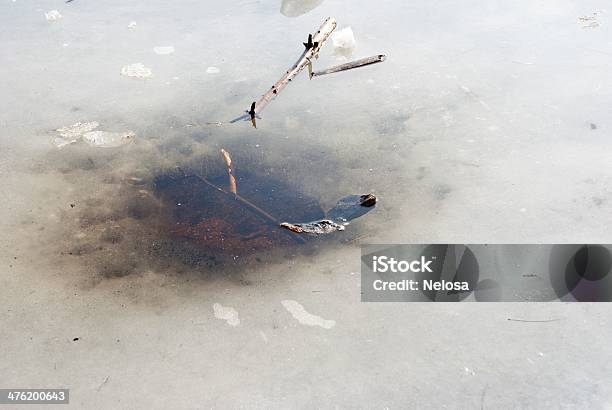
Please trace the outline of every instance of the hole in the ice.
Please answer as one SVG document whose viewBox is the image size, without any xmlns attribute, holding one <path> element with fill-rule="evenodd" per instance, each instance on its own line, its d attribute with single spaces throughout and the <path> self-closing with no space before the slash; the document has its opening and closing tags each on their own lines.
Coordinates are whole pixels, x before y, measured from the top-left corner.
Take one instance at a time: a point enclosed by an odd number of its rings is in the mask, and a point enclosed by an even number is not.
<svg viewBox="0 0 612 410">
<path fill-rule="evenodd" d="M 161 230 L 169 236 L 188 241 L 195 247 L 212 251 L 217 254 L 228 254 L 234 256 L 247 255 L 268 249 L 304 243 L 304 238 L 279 227 L 279 223 L 288 220 L 310 221 L 323 218 L 325 214 L 318 201 L 300 192 L 286 183 L 272 178 L 242 171 L 237 179 L 241 197 L 254 206 L 238 200 L 232 193 L 218 191 L 214 186 L 221 187 L 227 185 L 227 175 L 205 178 L 179 170 L 158 175 L 154 180 L 154 193 L 162 202 L 163 206 L 161 211 L 163 224 Z"/>
</svg>

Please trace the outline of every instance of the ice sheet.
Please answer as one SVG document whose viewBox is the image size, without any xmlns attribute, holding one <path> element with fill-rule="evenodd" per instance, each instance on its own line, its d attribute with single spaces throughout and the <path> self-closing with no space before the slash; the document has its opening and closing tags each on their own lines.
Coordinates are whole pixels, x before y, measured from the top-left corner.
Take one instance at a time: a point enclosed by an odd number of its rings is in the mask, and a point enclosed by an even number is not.
<svg viewBox="0 0 612 410">
<path fill-rule="evenodd" d="M 0 196 L 1 326 L 3 387 L 71 387 L 73 405 L 82 408 L 334 408 L 610 408 L 612 393 L 607 363 L 612 359 L 610 306 L 606 304 L 475 304 L 360 304 L 359 243 L 470 243 L 609 242 L 612 223 L 611 86 L 612 51 L 609 14 L 598 1 L 434 2 L 316 2 L 289 12 L 289 1 L 162 3 L 21 1 L 0 5 L 0 91 Z M 151 214 L 164 206 L 154 195 L 151 182 L 159 172 L 182 168 L 209 176 L 226 170 L 217 153 L 221 146 L 232 152 L 238 180 L 248 170 L 281 179 L 328 210 L 344 195 L 372 192 L 379 198 L 377 210 L 354 221 L 341 235 L 357 232 L 364 236 L 303 254 L 275 249 L 241 269 L 226 269 L 210 257 L 147 233 L 161 231 Z M 248 122 L 222 125 L 247 110 L 299 57 L 307 37 L 329 15 L 356 32 L 355 58 L 383 53 L 389 57 L 383 64 L 310 80 L 304 72 L 262 114 L 254 130 Z M 57 128 L 94 119 L 103 131 L 133 130 L 139 138 L 120 148 L 99 149 L 57 134 Z M 314 70 L 337 64 L 331 42 L 314 62 Z M 238 312 L 239 327 L 215 316 L 215 303 Z M 313 315 L 336 326 L 305 326 L 293 313 L 304 320 Z M 560 319 L 550 323 L 511 322 L 507 318 Z M 155 55 L 154 46 L 176 47 L 171 56 Z M 55 8 L 64 18 L 47 22 L 44 13 Z M 287 311 L 281 301 L 296 301 L 304 310 Z M 147 81 L 119 75 L 123 67 Z M 60 151 L 50 143 L 56 137 L 67 143 Z"/>
</svg>

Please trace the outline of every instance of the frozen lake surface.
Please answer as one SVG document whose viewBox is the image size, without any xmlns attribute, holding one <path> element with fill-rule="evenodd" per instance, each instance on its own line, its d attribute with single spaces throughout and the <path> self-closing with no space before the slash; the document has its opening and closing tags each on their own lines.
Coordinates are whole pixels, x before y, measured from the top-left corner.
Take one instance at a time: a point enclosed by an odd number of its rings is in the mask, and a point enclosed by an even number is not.
<svg viewBox="0 0 612 410">
<path fill-rule="evenodd" d="M 0 9 L 0 199 L 0 297 L 2 309 L 0 384 L 3 388 L 70 388 L 72 405 L 99 408 L 329 408 L 611 408 L 612 388 L 607 363 L 611 360 L 612 310 L 607 304 L 361 304 L 359 244 L 368 243 L 611 243 L 612 218 L 612 116 L 612 14 L 601 1 L 383 2 L 314 0 L 145 2 L 1 0 Z M 248 236 L 270 252 L 244 252 L 236 238 L 204 236 L 190 225 L 195 216 L 179 211 L 186 191 L 159 188 L 177 169 L 219 181 L 228 179 L 219 149 L 231 151 L 239 187 L 265 203 L 266 197 L 305 216 L 321 213 L 347 195 L 373 193 L 380 199 L 375 209 L 329 239 L 295 247 L 249 226 Z M 335 51 L 330 40 L 315 63 L 315 70 L 384 52 L 385 63 L 310 80 L 304 72 L 264 110 L 255 130 L 248 121 L 216 126 L 244 113 L 298 58 L 308 35 L 329 15 L 338 19 L 338 29 L 351 28 L 356 44 Z M 228 245 L 215 255 L 191 244 L 222 241 Z M 508 317 L 560 320 L 546 323 L 509 322 Z M 197 201 L 215 196 L 201 187 Z M 221 198 L 217 209 L 230 212 Z"/>
</svg>

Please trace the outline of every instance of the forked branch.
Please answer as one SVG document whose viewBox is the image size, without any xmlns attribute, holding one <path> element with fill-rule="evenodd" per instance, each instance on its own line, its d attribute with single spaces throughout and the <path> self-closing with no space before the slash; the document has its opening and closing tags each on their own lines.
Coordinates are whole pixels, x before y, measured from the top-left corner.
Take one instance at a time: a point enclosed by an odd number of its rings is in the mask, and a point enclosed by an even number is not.
<svg viewBox="0 0 612 410">
<path fill-rule="evenodd" d="M 231 121 L 231 123 L 250 118 L 254 127 L 256 126 L 255 119 L 260 112 L 306 67 L 310 65 L 312 59 L 317 55 L 324 44 L 328 39 L 337 26 L 336 19 L 329 17 L 323 23 L 314 35 L 310 34 L 307 42 L 303 43 L 305 48 L 302 54 L 296 63 L 271 87 L 269 91 L 262 96 L 259 101 L 253 103 L 247 113 Z"/>
</svg>

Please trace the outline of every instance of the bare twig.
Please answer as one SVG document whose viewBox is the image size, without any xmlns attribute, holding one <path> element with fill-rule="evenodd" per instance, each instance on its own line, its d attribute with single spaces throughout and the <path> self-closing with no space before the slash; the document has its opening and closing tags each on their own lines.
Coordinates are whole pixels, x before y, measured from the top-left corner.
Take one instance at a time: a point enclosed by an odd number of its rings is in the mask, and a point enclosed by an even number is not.
<svg viewBox="0 0 612 410">
<path fill-rule="evenodd" d="M 265 220 L 272 223 L 274 225 L 278 225 L 279 223 L 278 219 L 273 216 L 250 201 L 236 193 L 230 192 L 214 184 L 207 179 L 203 176 L 193 173 L 195 174 L 191 174 L 200 180 L 214 189 L 224 194 L 230 195 L 239 202 L 247 208 Z M 306 241 L 298 235 L 289 231 L 283 230 L 285 232 L 289 234 L 292 239 L 300 243 L 305 243 Z"/>
<path fill-rule="evenodd" d="M 369 57 L 338 65 L 322 70 L 312 72 L 310 76 L 311 78 L 314 77 L 344 71 L 366 66 L 378 63 L 385 61 L 386 57 L 383 53 L 378 55 Z"/>
<path fill-rule="evenodd" d="M 302 54 L 299 59 L 294 65 L 280 80 L 276 82 L 268 92 L 264 94 L 256 104 L 254 108 L 254 113 L 259 114 L 269 102 L 273 100 L 292 80 L 296 76 L 307 66 L 309 65 L 313 57 L 317 55 L 327 39 L 336 28 L 337 24 L 334 18 L 329 17 L 325 20 L 316 33 L 312 36 L 311 40 L 309 35 L 309 42 L 305 44 L 306 49 Z"/>
<path fill-rule="evenodd" d="M 96 390 L 99 392 L 104 385 L 109 381 L 110 377 L 111 376 L 106 376 L 106 377 L 102 383 L 98 386 Z"/>
<path fill-rule="evenodd" d="M 220 151 L 226 163 L 228 170 L 229 182 L 230 190 L 233 194 L 237 195 L 237 186 L 236 179 L 234 175 L 234 169 L 232 164 L 232 160 L 230 155 L 227 151 L 222 148 Z"/>
<path fill-rule="evenodd" d="M 337 25 L 335 18 L 328 17 L 323 23 L 314 35 L 309 35 L 308 43 L 304 43 L 305 49 L 299 59 L 271 88 L 270 90 L 263 95 L 247 113 L 231 121 L 231 123 L 250 118 L 255 126 L 255 118 L 265 107 L 271 101 L 306 67 L 310 64 L 312 59 L 316 56 Z"/>
<path fill-rule="evenodd" d="M 204 177 L 197 174 L 192 175 L 196 177 L 208 185 L 220 192 L 229 195 L 231 195 L 237 200 L 265 219 L 278 225 L 278 220 L 268 213 L 251 202 L 245 198 L 239 195 L 232 192 L 226 190 L 214 184 Z"/>
</svg>

